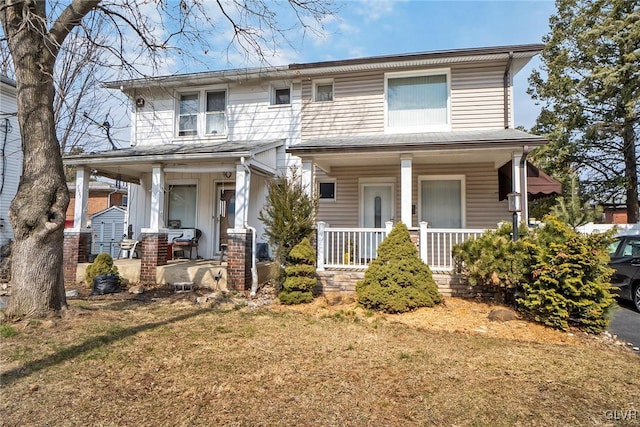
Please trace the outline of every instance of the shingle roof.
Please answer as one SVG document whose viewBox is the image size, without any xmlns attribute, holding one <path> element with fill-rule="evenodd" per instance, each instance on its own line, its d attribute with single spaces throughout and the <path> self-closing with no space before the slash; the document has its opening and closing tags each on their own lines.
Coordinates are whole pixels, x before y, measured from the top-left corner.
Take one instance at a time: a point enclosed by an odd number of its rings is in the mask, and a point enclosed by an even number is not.
<svg viewBox="0 0 640 427">
<path fill-rule="evenodd" d="M 514 129 L 497 129 L 493 130 L 486 130 L 443 132 L 423 133 L 389 134 L 361 136 L 343 136 L 339 137 L 311 139 L 290 147 L 287 151 L 294 154 L 303 154 L 316 152 L 337 151 L 376 151 L 415 150 L 446 149 L 457 148 L 491 146 L 498 144 L 532 145 L 541 145 L 547 142 L 545 138 Z"/>
</svg>

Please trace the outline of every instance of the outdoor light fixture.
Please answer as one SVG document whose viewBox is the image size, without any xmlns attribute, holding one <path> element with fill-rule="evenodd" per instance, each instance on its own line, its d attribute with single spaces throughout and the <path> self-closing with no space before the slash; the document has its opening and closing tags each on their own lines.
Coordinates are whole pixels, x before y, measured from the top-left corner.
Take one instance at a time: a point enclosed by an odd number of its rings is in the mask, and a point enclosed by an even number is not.
<svg viewBox="0 0 640 427">
<path fill-rule="evenodd" d="M 513 241 L 517 241 L 518 237 L 518 214 L 521 210 L 521 194 L 516 192 L 512 192 L 507 194 L 508 202 L 508 210 L 512 213 L 513 219 Z"/>
</svg>

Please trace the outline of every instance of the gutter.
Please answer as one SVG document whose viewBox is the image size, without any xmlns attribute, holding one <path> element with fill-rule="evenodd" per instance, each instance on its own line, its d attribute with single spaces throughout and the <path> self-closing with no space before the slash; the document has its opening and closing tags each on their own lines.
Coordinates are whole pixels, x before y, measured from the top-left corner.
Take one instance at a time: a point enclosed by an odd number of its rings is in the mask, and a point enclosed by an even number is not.
<svg viewBox="0 0 640 427">
<path fill-rule="evenodd" d="M 245 192 L 245 200 L 246 206 L 244 210 L 243 226 L 252 232 L 251 268 L 251 272 L 252 280 L 250 296 L 253 297 L 256 295 L 258 286 L 258 281 L 256 259 L 256 237 L 257 233 L 255 228 L 248 225 L 248 211 L 250 191 L 251 175 L 251 171 L 249 167 L 246 163 L 244 157 L 241 156 L 240 163 L 246 172 L 246 176 L 244 184 Z"/>
<path fill-rule="evenodd" d="M 523 148 L 523 154 L 520 160 L 521 187 L 523 192 L 521 199 L 522 220 L 527 228 L 529 224 L 528 205 L 528 193 L 527 170 L 527 164 L 526 160 L 528 155 L 530 151 L 530 147 L 526 145 Z"/>
<path fill-rule="evenodd" d="M 505 68 L 503 80 L 504 92 L 504 128 L 507 129 L 510 127 L 509 122 L 509 89 L 510 71 L 514 55 L 513 51 L 510 51 L 506 67 Z"/>
</svg>

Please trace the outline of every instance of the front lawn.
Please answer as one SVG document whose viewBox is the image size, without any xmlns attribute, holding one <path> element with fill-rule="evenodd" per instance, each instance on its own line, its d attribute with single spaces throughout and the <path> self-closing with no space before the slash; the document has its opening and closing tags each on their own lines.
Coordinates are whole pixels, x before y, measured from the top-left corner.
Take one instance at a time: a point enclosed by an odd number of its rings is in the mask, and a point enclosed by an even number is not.
<svg viewBox="0 0 640 427">
<path fill-rule="evenodd" d="M 254 309 L 196 305 L 184 293 L 181 299 L 149 301 L 92 299 L 70 301 L 72 309 L 61 319 L 15 323 L 16 335 L 1 339 L 2 393 L 0 417 L 4 426 L 44 425 L 159 426 L 270 425 L 364 426 L 451 425 L 599 425 L 640 422 L 636 419 L 613 420 L 640 410 L 640 358 L 629 350 L 600 340 L 552 331 L 547 339 L 531 339 L 531 329 L 543 327 L 522 321 L 466 327 L 450 326 L 445 313 L 454 306 L 453 301 L 443 307 L 394 316 L 378 316 L 350 306 L 312 311 L 273 307 Z M 473 303 L 465 303 L 464 312 L 472 317 L 475 309 Z M 495 328 L 512 328 L 510 334 L 491 334 Z"/>
</svg>

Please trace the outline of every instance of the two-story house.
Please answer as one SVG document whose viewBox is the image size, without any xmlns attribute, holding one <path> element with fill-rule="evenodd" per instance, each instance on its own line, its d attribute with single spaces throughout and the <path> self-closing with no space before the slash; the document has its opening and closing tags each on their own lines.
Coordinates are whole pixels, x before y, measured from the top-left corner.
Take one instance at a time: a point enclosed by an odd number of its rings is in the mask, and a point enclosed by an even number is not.
<svg viewBox="0 0 640 427">
<path fill-rule="evenodd" d="M 268 181 L 294 164 L 300 166 L 304 185 L 319 198 L 318 269 L 363 268 L 375 254 L 376 247 L 394 221 L 402 221 L 415 231 L 423 259 L 438 269 L 450 271 L 450 244 L 512 219 L 505 193 L 550 193 L 557 189 L 544 187 L 547 176 L 526 164 L 528 150 L 545 143 L 545 139 L 514 129 L 513 102 L 513 76 L 542 49 L 542 45 L 515 46 L 466 49 L 290 65 L 266 69 L 229 70 L 108 83 L 108 87 L 121 90 L 134 102 L 131 148 L 66 157 L 66 163 L 78 166 L 78 202 L 90 168 L 102 175 L 131 183 L 129 221 L 143 245 L 143 264 L 161 265 L 172 231 L 169 226 L 202 231 L 198 254 L 208 259 L 227 249 L 230 285 L 243 290 L 250 279 L 251 244 L 261 240 L 263 227 L 257 216 L 264 205 Z M 74 230 L 82 237 L 81 203 L 76 202 L 77 221 Z M 526 218 L 526 196 L 518 208 L 520 218 Z"/>
</svg>

